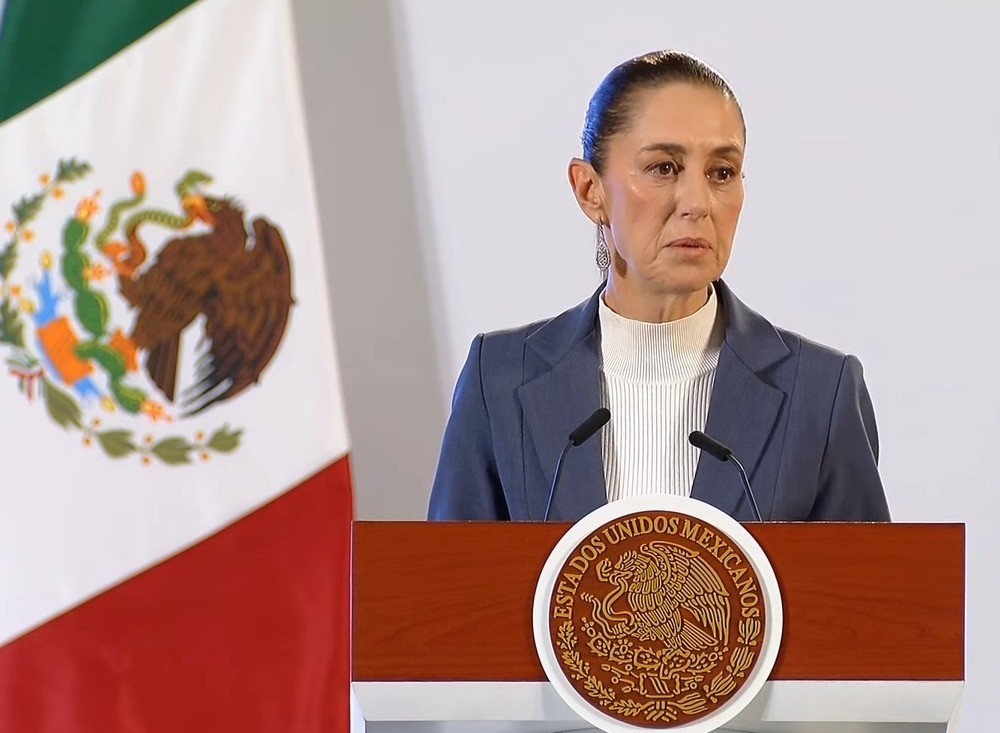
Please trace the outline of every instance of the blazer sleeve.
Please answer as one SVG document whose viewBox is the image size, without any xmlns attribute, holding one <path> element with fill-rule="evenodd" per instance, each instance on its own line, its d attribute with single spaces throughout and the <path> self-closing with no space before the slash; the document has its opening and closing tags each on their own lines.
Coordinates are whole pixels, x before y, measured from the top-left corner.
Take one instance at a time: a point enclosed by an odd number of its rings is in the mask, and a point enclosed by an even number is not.
<svg viewBox="0 0 1000 733">
<path fill-rule="evenodd" d="M 461 372 L 453 395 L 451 415 L 446 426 L 436 473 L 429 502 L 428 520 L 509 520 L 509 513 L 499 477 L 482 377 L 482 358 L 483 334 L 479 334 L 473 341 L 465 364 Z"/>
<path fill-rule="evenodd" d="M 890 521 L 890 513 L 878 469 L 879 448 L 876 422 L 871 399 L 863 377 L 862 363 L 855 356 L 846 356 L 844 361 L 834 402 L 826 446 L 820 468 L 820 478 L 817 496 L 809 518 L 815 521 Z"/>
</svg>

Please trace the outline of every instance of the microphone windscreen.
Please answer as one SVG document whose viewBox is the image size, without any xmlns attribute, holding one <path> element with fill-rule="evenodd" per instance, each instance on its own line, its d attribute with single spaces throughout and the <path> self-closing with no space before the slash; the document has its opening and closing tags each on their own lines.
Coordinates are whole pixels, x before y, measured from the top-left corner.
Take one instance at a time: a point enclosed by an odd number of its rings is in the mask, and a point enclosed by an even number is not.
<svg viewBox="0 0 1000 733">
<path fill-rule="evenodd" d="M 701 431 L 693 431 L 689 436 L 689 442 L 695 447 L 708 453 L 717 459 L 724 462 L 729 460 L 732 455 L 732 451 L 728 447 Z"/>
<path fill-rule="evenodd" d="M 587 440 L 601 428 L 610 420 L 610 411 L 606 408 L 602 407 L 597 410 L 575 429 L 569 436 L 569 442 L 574 446 L 579 446 Z"/>
</svg>

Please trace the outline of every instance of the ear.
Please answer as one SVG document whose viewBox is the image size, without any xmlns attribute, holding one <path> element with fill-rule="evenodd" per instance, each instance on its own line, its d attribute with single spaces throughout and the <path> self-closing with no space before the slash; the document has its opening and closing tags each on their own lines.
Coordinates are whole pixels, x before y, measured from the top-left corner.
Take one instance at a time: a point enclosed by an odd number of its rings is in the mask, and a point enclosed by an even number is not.
<svg viewBox="0 0 1000 733">
<path fill-rule="evenodd" d="M 568 169 L 568 175 L 570 184 L 580 208 L 595 224 L 608 221 L 608 217 L 605 212 L 605 198 L 602 183 L 599 175 L 591 164 L 579 158 L 574 157 L 570 162 Z"/>
</svg>

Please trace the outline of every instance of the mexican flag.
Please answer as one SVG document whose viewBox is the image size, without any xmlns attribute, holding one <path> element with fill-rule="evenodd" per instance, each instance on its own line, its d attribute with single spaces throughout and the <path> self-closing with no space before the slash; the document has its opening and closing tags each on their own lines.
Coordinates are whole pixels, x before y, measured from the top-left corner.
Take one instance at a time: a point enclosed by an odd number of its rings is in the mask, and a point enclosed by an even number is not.
<svg viewBox="0 0 1000 733">
<path fill-rule="evenodd" d="M 229 731 L 346 731 L 349 666 L 349 550 L 351 491 L 346 430 L 288 0 L 0 0 L 0 731 Z"/>
</svg>

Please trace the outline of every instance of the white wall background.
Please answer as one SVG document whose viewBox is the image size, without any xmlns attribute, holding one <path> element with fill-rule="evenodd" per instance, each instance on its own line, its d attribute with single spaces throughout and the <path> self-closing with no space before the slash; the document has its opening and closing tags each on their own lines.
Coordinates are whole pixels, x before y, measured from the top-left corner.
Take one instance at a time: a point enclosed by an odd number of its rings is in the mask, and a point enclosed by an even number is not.
<svg viewBox="0 0 1000 733">
<path fill-rule="evenodd" d="M 746 207 L 727 279 L 744 301 L 781 325 L 860 356 L 875 403 L 882 443 L 882 468 L 891 507 L 897 521 L 965 522 L 968 534 L 967 689 L 960 732 L 995 730 L 991 696 L 1000 648 L 994 620 L 1000 613 L 994 557 L 1000 492 L 993 463 L 1000 441 L 1000 364 L 994 304 L 1000 266 L 1000 45 L 996 41 L 1000 12 L 995 3 L 966 0 L 921 9 L 910 3 L 849 0 L 821 5 L 785 0 L 753 3 L 539 2 L 472 3 L 461 0 L 323 3 L 296 0 L 308 106 L 355 462 L 360 518 L 422 518 L 453 383 L 475 334 L 557 313 L 585 298 L 596 285 L 591 228 L 574 203 L 565 177 L 590 95 L 608 70 L 626 58 L 657 48 L 681 48 L 707 59 L 731 81 L 743 103 L 749 127 Z"/>
</svg>

